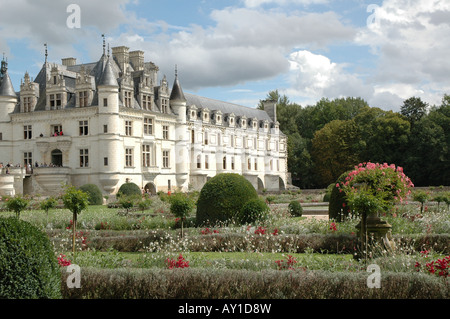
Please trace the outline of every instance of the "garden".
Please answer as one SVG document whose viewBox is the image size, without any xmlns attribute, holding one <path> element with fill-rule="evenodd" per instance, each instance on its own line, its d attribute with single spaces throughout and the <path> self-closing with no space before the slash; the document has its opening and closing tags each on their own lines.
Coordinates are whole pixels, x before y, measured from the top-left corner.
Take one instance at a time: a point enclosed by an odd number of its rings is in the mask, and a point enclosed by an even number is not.
<svg viewBox="0 0 450 319">
<path fill-rule="evenodd" d="M 4 274 L 0 281 L 0 296 L 4 298 L 121 299 L 441 299 L 450 298 L 450 237 L 449 190 L 445 187 L 413 188 L 396 168 L 379 167 L 377 172 L 401 176 L 401 184 L 394 184 L 391 176 L 389 190 L 377 183 L 376 192 L 369 192 L 374 183 L 366 178 L 363 188 L 359 179 L 373 168 L 366 163 L 343 175 L 342 181 L 323 190 L 298 190 L 272 194 L 264 191 L 258 194 L 235 176 L 236 181 L 228 181 L 222 173 L 209 181 L 200 192 L 182 193 L 159 193 L 153 196 L 145 195 L 132 183 L 124 184 L 116 198 L 103 198 L 93 185 L 83 188 L 65 187 L 60 197 L 50 198 L 39 196 L 2 198 L 2 210 L 0 214 L 0 268 Z M 387 249 L 383 241 L 369 240 L 370 249 L 362 244 L 361 229 L 357 227 L 365 212 L 370 216 L 373 207 L 381 219 L 391 226 L 389 237 L 393 249 Z M 339 217 L 331 215 L 332 203 L 342 193 L 349 194 L 339 199 Z M 79 286 L 74 279 L 73 264 L 81 269 Z M 373 265 L 379 270 L 379 282 L 371 282 Z M 12 265 L 8 254 L 14 255 L 16 264 Z M 395 198 L 384 196 L 395 191 Z M 379 175 L 377 182 L 386 180 Z"/>
</svg>

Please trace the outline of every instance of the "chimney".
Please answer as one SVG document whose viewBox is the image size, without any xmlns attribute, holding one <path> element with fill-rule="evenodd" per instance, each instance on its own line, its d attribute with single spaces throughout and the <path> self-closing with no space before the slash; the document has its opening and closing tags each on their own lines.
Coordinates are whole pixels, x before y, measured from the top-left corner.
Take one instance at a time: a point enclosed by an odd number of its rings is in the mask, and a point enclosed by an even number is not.
<svg viewBox="0 0 450 319">
<path fill-rule="evenodd" d="M 276 101 L 274 100 L 264 100 L 266 101 L 262 101 L 263 106 L 265 111 L 273 121 L 273 122 L 277 122 L 276 105 Z"/>
<path fill-rule="evenodd" d="M 62 61 L 62 65 L 67 66 L 72 66 L 76 65 L 76 58 L 70 57 L 68 58 L 63 58 Z"/>
<path fill-rule="evenodd" d="M 140 71 L 144 70 L 144 52 L 142 51 L 133 51 L 129 53 L 130 64 L 131 63 L 135 71 Z"/>
<path fill-rule="evenodd" d="M 112 49 L 112 53 L 113 57 L 119 66 L 122 72 L 126 72 L 126 67 L 129 62 L 129 48 L 125 46 L 121 46 L 117 47 L 113 47 Z"/>
</svg>

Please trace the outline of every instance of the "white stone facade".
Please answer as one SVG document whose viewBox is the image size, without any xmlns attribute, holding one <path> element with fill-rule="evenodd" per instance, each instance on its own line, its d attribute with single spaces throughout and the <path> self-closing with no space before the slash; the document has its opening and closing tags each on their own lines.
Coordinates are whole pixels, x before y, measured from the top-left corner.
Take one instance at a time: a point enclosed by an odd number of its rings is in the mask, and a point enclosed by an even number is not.
<svg viewBox="0 0 450 319">
<path fill-rule="evenodd" d="M 112 56 L 103 54 L 99 61 L 80 65 L 72 58 L 61 59 L 63 64 L 45 63 L 34 80 L 26 73 L 18 93 L 14 91 L 7 72 L 7 64 L 3 60 L 0 87 L 0 161 L 3 166 L 0 178 L 0 194 L 21 193 L 55 194 L 61 191 L 62 184 L 82 185 L 90 183 L 97 184 L 105 195 L 114 195 L 123 183 L 132 182 L 153 193 L 158 192 L 199 190 L 209 178 L 223 172 L 237 173 L 243 175 L 259 190 L 277 191 L 287 186 L 287 137 L 280 131 L 276 116 L 276 104 L 268 101 L 264 111 L 183 93 L 177 75 L 171 90 L 165 77 L 158 82 L 158 67 L 150 62 L 144 62 L 144 53 L 140 51 L 129 52 L 127 47 L 112 48 Z M 12 180 L 15 188 L 11 192 Z"/>
</svg>

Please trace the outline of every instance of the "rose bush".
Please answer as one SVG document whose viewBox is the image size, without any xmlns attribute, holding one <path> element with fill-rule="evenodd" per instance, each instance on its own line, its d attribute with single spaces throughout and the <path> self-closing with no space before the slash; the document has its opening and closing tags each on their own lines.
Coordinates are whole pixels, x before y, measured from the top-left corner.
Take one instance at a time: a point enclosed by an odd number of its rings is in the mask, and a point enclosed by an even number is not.
<svg viewBox="0 0 450 319">
<path fill-rule="evenodd" d="M 335 184 L 339 191 L 344 193 L 349 204 L 353 209 L 357 208 L 362 209 L 354 206 L 360 206 L 369 199 L 371 205 L 370 210 L 383 210 L 387 212 L 397 203 L 404 201 L 411 192 L 411 188 L 414 186 L 411 180 L 404 173 L 402 168 L 393 164 L 389 165 L 386 163 L 382 164 L 369 162 L 367 163 L 361 163 L 348 173 L 343 182 Z M 362 200 L 363 196 L 366 200 Z"/>
</svg>

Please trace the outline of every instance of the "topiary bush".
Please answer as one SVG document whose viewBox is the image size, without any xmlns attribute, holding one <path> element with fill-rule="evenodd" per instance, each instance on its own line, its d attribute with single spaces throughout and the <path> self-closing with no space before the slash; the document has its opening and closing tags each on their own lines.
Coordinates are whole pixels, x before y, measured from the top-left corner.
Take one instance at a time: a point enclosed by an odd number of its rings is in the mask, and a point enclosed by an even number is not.
<svg viewBox="0 0 450 319">
<path fill-rule="evenodd" d="M 335 220 L 339 222 L 343 221 L 350 213 L 348 208 L 348 204 L 346 201 L 344 192 L 340 192 L 336 185 L 345 182 L 345 179 L 348 175 L 350 171 L 349 171 L 342 174 L 333 185 L 332 190 L 330 195 L 329 206 L 329 219 Z"/>
<path fill-rule="evenodd" d="M 334 183 L 332 184 L 330 184 L 326 189 L 326 191 L 323 198 L 323 202 L 329 202 L 330 200 L 332 190 L 335 185 Z"/>
<path fill-rule="evenodd" d="M 78 188 L 82 191 L 88 194 L 89 196 L 89 205 L 102 205 L 103 203 L 103 197 L 102 193 L 100 189 L 97 185 L 93 184 L 86 184 Z"/>
<path fill-rule="evenodd" d="M 0 298 L 13 299 L 52 299 L 61 298 L 61 272 L 50 241 L 47 235 L 34 226 L 27 222 L 14 218 L 0 218 Z"/>
<path fill-rule="evenodd" d="M 303 209 L 300 202 L 296 200 L 292 201 L 291 201 L 288 206 L 288 209 L 291 215 L 295 217 L 301 217 L 303 213 Z"/>
<path fill-rule="evenodd" d="M 217 175 L 209 180 L 202 188 L 197 203 L 196 217 L 198 225 L 215 225 L 219 223 L 228 223 L 236 219 L 237 215 L 248 201 L 252 199 L 258 198 L 257 192 L 251 183 L 241 175 L 234 173 L 223 173 Z"/>
<path fill-rule="evenodd" d="M 122 196 L 126 196 L 141 195 L 142 194 L 141 190 L 137 184 L 128 182 L 130 183 L 128 183 L 122 184 L 118 191 L 117 196 L 118 197 Z"/>
<path fill-rule="evenodd" d="M 243 206 L 238 215 L 237 220 L 240 224 L 251 224 L 257 222 L 267 220 L 270 209 L 268 205 L 267 205 L 265 201 L 259 198 L 255 198 L 250 200 Z"/>
</svg>

